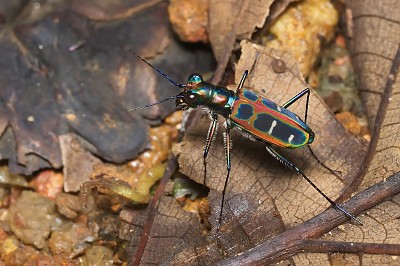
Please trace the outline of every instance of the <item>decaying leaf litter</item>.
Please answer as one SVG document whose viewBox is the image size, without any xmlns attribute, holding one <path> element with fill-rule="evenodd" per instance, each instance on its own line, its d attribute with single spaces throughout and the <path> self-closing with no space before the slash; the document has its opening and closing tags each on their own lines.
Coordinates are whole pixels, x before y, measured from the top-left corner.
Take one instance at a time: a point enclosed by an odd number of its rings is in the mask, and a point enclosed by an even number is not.
<svg viewBox="0 0 400 266">
<path fill-rule="evenodd" d="M 278 185 L 274 186 L 274 182 L 279 183 L 274 176 L 279 175 L 281 179 L 285 174 L 293 175 L 293 177 L 286 179 L 288 180 L 285 188 L 290 187 L 292 180 L 296 178 L 289 170 L 285 169 L 280 165 L 267 158 L 260 160 L 252 157 L 255 149 L 260 154 L 265 154 L 265 150 L 258 145 L 250 142 L 241 143 L 241 137 L 236 135 L 234 150 L 234 167 L 238 168 L 236 174 L 240 172 L 240 168 L 243 165 L 249 169 L 255 166 L 256 170 L 266 167 L 269 171 L 273 170 L 273 174 L 268 174 L 260 179 L 268 180 L 266 188 L 270 190 L 263 194 L 257 190 L 253 193 L 238 193 L 232 197 L 229 202 L 230 208 L 232 212 L 231 216 L 227 215 L 225 219 L 230 220 L 232 216 L 238 217 L 225 227 L 229 230 L 223 232 L 228 236 L 217 236 L 217 241 L 214 239 L 205 239 L 201 232 L 199 224 L 199 220 L 196 216 L 186 212 L 183 212 L 173 199 L 169 197 L 162 197 L 157 208 L 157 215 L 155 218 L 154 226 L 151 231 L 150 240 L 146 248 L 146 252 L 143 257 L 142 263 L 148 262 L 154 262 L 155 258 L 160 261 L 169 262 L 174 261 L 179 263 L 188 257 L 193 258 L 193 261 L 208 262 L 217 261 L 228 255 L 233 255 L 240 251 L 247 250 L 247 247 L 255 246 L 260 243 L 265 239 L 252 239 L 247 237 L 246 233 L 246 227 L 242 224 L 250 225 L 247 229 L 253 232 L 253 230 L 269 230 L 265 235 L 279 234 L 295 224 L 300 223 L 295 219 L 299 218 L 300 222 L 308 217 L 301 217 L 298 206 L 296 212 L 288 211 L 282 211 L 282 207 L 278 208 L 280 206 L 288 206 L 280 203 L 275 204 L 274 200 L 279 200 L 279 197 L 285 196 L 285 190 Z M 211 188 L 211 207 L 213 214 L 218 212 L 218 183 L 217 179 L 224 175 L 224 168 L 223 151 L 217 140 L 213 146 L 212 159 L 216 164 L 211 165 L 209 172 L 214 183 Z M 201 152 L 206 131 L 199 126 L 199 132 L 192 128 L 186 138 L 195 137 L 195 140 L 190 141 L 192 150 L 190 156 L 186 156 L 193 159 L 190 163 L 186 165 L 187 169 L 191 169 L 194 165 L 194 169 L 190 170 L 190 177 L 201 176 Z M 254 222 L 256 229 L 251 229 L 251 222 L 248 217 L 253 218 L 251 211 L 256 209 L 260 202 L 256 200 L 261 200 L 261 205 L 267 205 L 266 202 L 271 199 L 275 210 L 267 214 L 262 221 L 258 224 Z M 310 175 L 312 176 L 321 174 L 317 170 L 314 170 L 313 162 L 307 162 L 308 158 L 302 153 L 287 153 L 287 157 L 293 156 L 305 167 L 310 170 Z M 163 246 L 167 244 L 170 248 L 176 238 L 181 244 L 183 239 L 184 246 L 176 245 L 172 252 L 169 248 L 167 256 L 168 257 L 162 257 Z M 242 180 L 243 184 L 236 186 L 233 180 L 233 187 L 227 191 L 234 195 L 238 189 L 243 189 L 247 184 Z M 334 162 L 339 161 L 340 166 L 345 166 L 348 160 L 340 161 L 340 156 L 333 152 Z M 317 117 L 324 121 L 325 114 L 321 110 L 316 114 L 310 112 L 310 117 Z M 293 257 L 291 262 L 301 263 L 304 258 L 302 254 Z M 316 147 L 321 150 L 322 157 L 328 157 L 332 154 L 325 154 L 328 147 Z M 316 260 L 321 260 L 321 256 L 313 256 L 313 254 L 304 254 L 306 258 L 310 256 Z M 267 82 L 263 81 L 261 88 L 266 87 L 274 87 Z M 256 171 L 252 171 L 248 170 L 245 177 L 252 176 Z M 325 128 L 319 129 L 323 124 L 318 121 L 316 127 L 323 132 Z M 294 202 L 288 197 L 280 200 L 283 202 Z M 140 236 L 140 229 L 133 232 L 138 239 Z M 280 99 L 284 100 L 282 93 L 278 93 L 276 99 Z M 244 231 L 246 238 L 243 238 L 241 234 L 234 231 Z M 121 237 L 129 239 L 133 234 L 126 234 Z M 319 206 L 321 209 L 310 215 L 312 217 L 324 209 Z M 193 150 L 197 151 L 199 156 L 195 158 L 193 154 Z M 230 243 L 235 247 L 228 252 L 223 250 L 229 250 Z M 270 228 L 266 228 L 265 224 L 270 225 L 278 224 L 277 225 Z M 336 129 L 338 125 L 333 121 L 329 121 L 335 125 L 331 127 Z M 164 239 L 156 236 L 163 236 L 163 233 L 169 237 Z M 317 105 L 311 110 L 320 109 L 321 105 Z M 151 255 L 150 249 L 157 254 L 157 257 Z M 322 189 L 328 189 L 329 185 L 322 185 Z M 208 123 L 207 119 L 201 120 L 204 125 Z M 335 192 L 339 193 L 340 188 L 334 188 Z M 295 213 L 294 218 L 290 218 L 290 213 Z M 181 155 L 179 160 L 183 160 L 186 157 Z M 350 179 L 346 181 L 354 184 L 355 182 Z M 210 221 L 215 223 L 213 216 L 211 216 Z M 272 94 L 267 98 L 275 99 Z M 249 197 L 255 197 L 253 201 L 249 200 Z M 265 77 L 264 73 L 260 73 L 263 79 Z M 192 71 L 198 71 L 195 66 Z M 245 211 L 250 209 L 250 215 Z M 117 209 L 118 204 L 112 205 Z M 283 194 L 277 196 L 272 193 Z M 247 243 L 242 241 L 243 239 L 247 239 Z M 291 64 L 287 69 L 292 69 Z M 328 258 L 325 254 L 322 258 Z M 334 259 L 340 259 L 337 255 Z M 169 73 L 166 68 L 162 69 Z M 265 227 L 259 228 L 260 224 Z M 294 94 L 299 91 L 295 89 Z M 182 166 L 181 162 L 181 169 L 186 169 Z M 287 84 L 280 87 L 287 87 Z M 314 130 L 315 125 L 311 124 Z M 330 142 L 335 142 L 331 138 Z M 188 142 L 184 140 L 184 145 Z M 350 163 L 355 163 L 355 161 L 350 161 Z M 347 184 L 344 180 L 342 184 Z M 303 189 L 308 189 L 305 185 Z M 198 172 L 195 167 L 200 169 Z M 375 259 L 371 258 L 366 257 L 366 259 Z M 252 58 L 246 58 L 251 61 Z M 243 206 L 248 208 L 244 210 Z M 241 75 L 241 72 L 236 75 Z M 362 152 L 357 153 L 362 155 Z M 300 195 L 300 192 L 295 195 Z M 136 212 L 137 215 L 141 212 Z M 293 95 L 288 94 L 289 97 Z M 323 183 L 327 181 L 322 180 Z M 129 232 L 127 230 L 122 232 Z M 247 165 L 241 162 L 247 163 Z"/>
<path fill-rule="evenodd" d="M 168 18 L 166 5 L 154 0 L 150 7 L 148 1 L 127 4 L 117 3 L 92 3 L 89 9 L 88 4 L 76 1 L 70 5 L 49 5 L 31 2 L 19 7 L 11 5 L 4 10 L 7 20 L 1 28 L 2 65 L 0 97 L 2 180 L 5 186 L 1 188 L 2 223 L 1 238 L 2 247 L 1 258 L 8 265 L 21 265 L 25 263 L 70 264 L 85 263 L 91 266 L 99 260 L 108 263 L 126 260 L 124 244 L 118 238 L 120 201 L 100 195 L 96 197 L 96 205 L 90 197 L 86 207 L 82 206 L 76 191 L 104 162 L 123 162 L 134 157 L 153 141 L 156 152 L 145 152 L 141 157 L 118 170 L 133 181 L 149 174 L 142 169 L 165 160 L 172 141 L 177 133 L 177 125 L 180 120 L 174 116 L 167 118 L 167 123 L 147 134 L 150 125 L 158 125 L 173 109 L 173 105 L 145 110 L 137 114 L 130 114 L 127 110 L 143 102 L 151 102 L 155 98 L 171 93 L 166 83 L 159 83 L 159 78 L 150 71 L 136 67 L 136 62 L 127 51 L 132 49 L 149 58 L 166 49 L 171 52 L 152 61 L 158 67 L 172 69 L 171 74 L 184 79 L 182 68 L 199 66 L 203 73 L 212 69 L 212 55 L 203 47 L 188 49 L 174 39 L 168 28 Z M 20 175 L 10 174 L 10 170 L 17 173 L 34 174 L 28 178 L 29 184 Z M 41 221 L 42 216 L 32 214 L 42 211 L 49 221 Z M 150 173 L 160 174 L 163 170 L 153 169 Z M 112 168 L 111 164 L 105 164 L 100 169 Z M 179 58 L 172 62 L 169 56 Z M 28 186 L 35 192 L 25 191 Z M 43 167 L 56 169 L 43 171 Z M 73 194 L 62 193 L 63 189 Z"/>
</svg>

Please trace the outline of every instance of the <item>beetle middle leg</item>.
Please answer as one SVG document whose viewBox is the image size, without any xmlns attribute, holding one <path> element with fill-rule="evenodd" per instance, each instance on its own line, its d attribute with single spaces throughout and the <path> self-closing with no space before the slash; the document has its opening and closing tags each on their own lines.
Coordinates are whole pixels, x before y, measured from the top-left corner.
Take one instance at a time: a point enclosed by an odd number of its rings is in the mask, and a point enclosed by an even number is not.
<svg viewBox="0 0 400 266">
<path fill-rule="evenodd" d="M 217 231 L 218 231 L 222 220 L 222 216 L 223 212 L 225 197 L 228 181 L 230 176 L 231 166 L 231 156 L 230 154 L 232 146 L 231 140 L 231 136 L 230 132 L 231 126 L 227 123 L 226 127 L 226 131 L 224 133 L 224 142 L 225 154 L 226 160 L 227 172 L 222 192 L 222 196 L 221 207 L 218 220 Z"/>
<path fill-rule="evenodd" d="M 215 113 L 211 112 L 210 116 L 211 116 L 212 121 L 209 128 L 206 139 L 206 144 L 204 149 L 203 158 L 204 175 L 203 178 L 203 185 L 206 186 L 207 165 L 206 159 L 208 155 L 211 145 L 215 137 L 217 131 L 218 119 L 218 115 Z"/>
</svg>

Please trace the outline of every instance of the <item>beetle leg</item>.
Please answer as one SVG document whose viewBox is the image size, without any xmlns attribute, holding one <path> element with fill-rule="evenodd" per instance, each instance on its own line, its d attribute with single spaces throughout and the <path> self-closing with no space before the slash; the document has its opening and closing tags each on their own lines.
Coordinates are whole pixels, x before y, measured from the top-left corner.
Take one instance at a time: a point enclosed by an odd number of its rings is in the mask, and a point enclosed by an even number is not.
<svg viewBox="0 0 400 266">
<path fill-rule="evenodd" d="M 238 86 L 238 87 L 235 92 L 236 95 L 238 95 L 243 87 L 245 81 L 249 73 L 249 71 L 247 70 L 245 70 L 244 74 L 243 74 Z M 259 54 L 260 54 L 257 50 L 254 62 L 250 71 L 250 72 L 254 72 L 253 71 L 258 60 Z"/>
<path fill-rule="evenodd" d="M 259 56 L 260 56 L 260 52 L 258 51 L 256 51 L 256 52 L 253 64 L 250 70 L 250 73 L 253 73 L 255 67 L 258 62 Z"/>
<path fill-rule="evenodd" d="M 243 87 L 245 81 L 247 77 L 249 72 L 247 71 L 249 70 L 245 70 L 244 74 L 243 74 L 238 86 L 235 92 L 236 95 L 238 95 Z"/>
<path fill-rule="evenodd" d="M 203 158 L 204 174 L 203 181 L 203 185 L 206 186 L 206 176 L 207 172 L 206 168 L 207 166 L 206 159 L 208 155 L 211 145 L 215 137 L 217 131 L 218 119 L 218 115 L 215 113 L 211 112 L 211 117 L 212 121 L 209 128 L 207 135 L 205 148 L 204 149 Z"/>
<path fill-rule="evenodd" d="M 306 94 L 307 94 L 306 105 L 305 116 L 304 120 L 305 124 L 307 122 L 308 108 L 309 98 L 310 94 L 310 90 L 311 89 L 307 88 L 305 89 L 290 99 L 285 103 L 281 106 L 285 108 L 285 109 L 287 108 L 298 100 Z"/>
<path fill-rule="evenodd" d="M 337 177 L 341 179 L 341 174 L 342 172 L 338 170 L 334 170 L 325 165 L 322 161 L 320 161 L 318 157 L 315 154 L 311 147 L 312 146 L 307 145 L 307 147 L 309 150 L 312 156 L 316 159 L 317 163 L 324 167 L 324 168 Z"/>
<path fill-rule="evenodd" d="M 231 142 L 230 127 L 231 126 L 227 125 L 226 130 L 223 135 L 224 135 L 224 144 L 226 160 L 227 172 L 225 181 L 224 186 L 222 192 L 222 199 L 220 212 L 218 221 L 218 225 L 217 230 L 218 230 L 221 223 L 222 216 L 223 212 L 225 197 L 226 190 L 230 174 L 231 168 L 231 159 L 230 152 L 232 147 Z"/>
<path fill-rule="evenodd" d="M 282 156 L 277 152 L 269 145 L 266 145 L 266 149 L 273 157 L 286 166 L 297 172 L 299 174 L 319 193 L 332 205 L 332 207 L 340 211 L 346 215 L 346 216 L 355 221 L 361 225 L 362 225 L 362 222 L 348 211 L 342 207 L 338 205 L 325 194 L 307 177 L 298 167 Z"/>
<path fill-rule="evenodd" d="M 295 96 L 282 105 L 282 107 L 287 108 L 306 94 L 307 94 L 306 103 L 305 115 L 304 122 L 306 123 L 307 121 L 308 109 L 310 93 L 310 89 L 308 88 L 306 88 Z M 307 146 L 312 156 L 315 158 L 318 163 L 331 173 L 340 179 L 341 171 L 334 170 L 325 165 L 324 163 L 320 161 L 318 157 L 317 157 L 310 146 Z"/>
</svg>

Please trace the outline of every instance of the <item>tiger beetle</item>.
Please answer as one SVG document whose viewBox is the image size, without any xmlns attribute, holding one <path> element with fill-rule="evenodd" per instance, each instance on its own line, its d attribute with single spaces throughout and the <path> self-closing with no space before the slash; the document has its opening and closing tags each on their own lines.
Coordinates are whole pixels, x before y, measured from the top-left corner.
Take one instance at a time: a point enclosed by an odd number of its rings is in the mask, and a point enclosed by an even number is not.
<svg viewBox="0 0 400 266">
<path fill-rule="evenodd" d="M 317 187 L 297 166 L 281 155 L 274 149 L 273 145 L 290 149 L 302 147 L 306 145 L 318 163 L 335 175 L 335 171 L 324 165 L 315 155 L 309 145 L 313 142 L 315 134 L 306 123 L 307 118 L 310 89 L 306 88 L 281 106 L 243 87 L 244 83 L 249 72 L 245 71 L 240 81 L 236 91 L 204 81 L 201 75 L 195 73 L 190 75 L 186 84 L 178 84 L 160 70 L 152 65 L 133 51 L 129 51 L 177 87 L 183 89 L 180 93 L 162 100 L 129 110 L 132 111 L 159 104 L 175 98 L 176 110 L 183 110 L 204 106 L 212 120 L 209 128 L 203 155 L 204 171 L 204 186 L 206 178 L 206 159 L 217 129 L 219 114 L 225 118 L 225 131 L 223 135 L 227 169 L 226 177 L 222 193 L 222 199 L 217 231 L 221 223 L 226 191 L 231 169 L 231 129 L 237 129 L 244 136 L 250 139 L 263 142 L 266 146 L 266 150 L 276 159 L 284 165 L 298 173 L 320 194 L 335 208 L 362 226 L 361 221 L 344 208 L 338 205 Z M 304 122 L 298 115 L 286 109 L 306 94 L 306 108 Z"/>
</svg>

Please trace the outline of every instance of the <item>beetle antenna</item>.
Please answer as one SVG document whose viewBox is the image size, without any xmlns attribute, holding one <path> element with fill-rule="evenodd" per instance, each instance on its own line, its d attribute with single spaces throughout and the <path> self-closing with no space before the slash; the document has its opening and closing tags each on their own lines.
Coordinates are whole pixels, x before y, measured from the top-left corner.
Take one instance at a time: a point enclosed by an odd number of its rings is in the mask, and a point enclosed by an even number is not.
<svg viewBox="0 0 400 266">
<path fill-rule="evenodd" d="M 162 100 L 160 100 L 156 102 L 149 104 L 148 104 L 141 106 L 130 109 L 129 112 L 135 111 L 138 110 L 160 104 L 173 99 L 180 98 L 182 97 L 179 95 L 175 95 L 177 96 L 171 96 Z"/>
<path fill-rule="evenodd" d="M 158 73 L 164 77 L 174 85 L 180 88 L 185 88 L 186 86 L 186 84 L 183 84 L 177 83 L 174 81 L 164 73 L 160 70 L 155 67 L 143 58 L 133 51 L 131 50 L 127 50 L 131 53 L 137 57 L 152 68 Z"/>
</svg>

